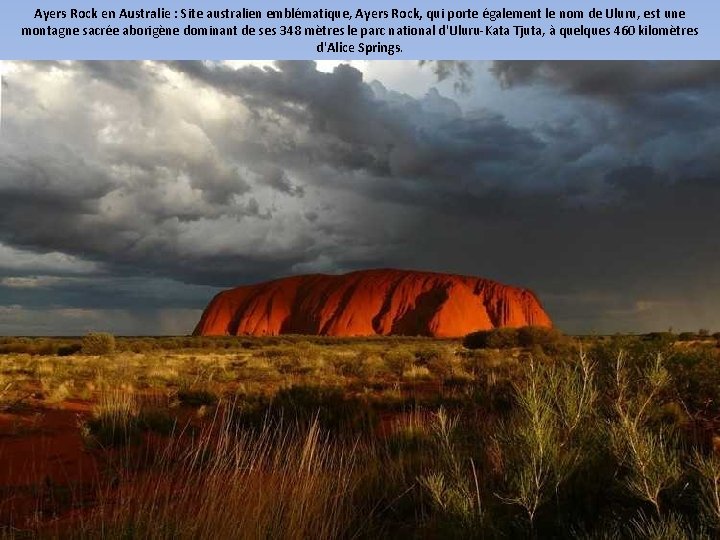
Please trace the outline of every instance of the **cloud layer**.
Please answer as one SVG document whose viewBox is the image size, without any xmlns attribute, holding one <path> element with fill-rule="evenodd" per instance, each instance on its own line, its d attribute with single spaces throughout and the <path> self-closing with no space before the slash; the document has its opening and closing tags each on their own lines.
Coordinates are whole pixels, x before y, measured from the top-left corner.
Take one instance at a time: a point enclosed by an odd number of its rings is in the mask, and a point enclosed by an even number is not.
<svg viewBox="0 0 720 540">
<path fill-rule="evenodd" d="M 203 62 L 11 63 L 4 78 L 2 133 L 0 140 L 0 308 L 0 333 L 77 333 L 100 326 L 127 333 L 184 332 L 216 288 L 302 272 L 335 272 L 383 265 L 474 274 L 535 288 L 562 329 L 575 332 L 643 331 L 660 328 L 720 327 L 720 247 L 718 243 L 720 188 L 720 62 L 508 62 L 402 66 L 417 75 L 415 91 L 398 92 L 347 64 L 322 72 L 314 62 L 278 62 L 271 66 Z M 423 82 L 433 70 L 440 80 L 430 86 Z"/>
</svg>

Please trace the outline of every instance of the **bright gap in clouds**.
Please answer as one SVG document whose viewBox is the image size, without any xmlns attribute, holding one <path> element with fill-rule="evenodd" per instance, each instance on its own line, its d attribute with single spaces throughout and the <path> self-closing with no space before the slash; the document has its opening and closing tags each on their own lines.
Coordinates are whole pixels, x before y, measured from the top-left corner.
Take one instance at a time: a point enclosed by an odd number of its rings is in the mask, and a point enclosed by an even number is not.
<svg viewBox="0 0 720 540">
<path fill-rule="evenodd" d="M 376 80 L 380 82 L 389 89 L 407 94 L 416 98 L 420 98 L 432 88 L 438 88 L 442 94 L 450 96 L 457 96 L 453 89 L 454 79 L 439 83 L 429 66 L 418 68 L 418 61 L 372 60 L 315 60 L 317 70 L 324 73 L 330 73 L 340 65 L 349 65 L 362 73 L 366 84 Z M 227 60 L 222 63 L 236 68 L 249 65 L 262 68 L 267 67 L 275 68 L 275 60 Z"/>
</svg>

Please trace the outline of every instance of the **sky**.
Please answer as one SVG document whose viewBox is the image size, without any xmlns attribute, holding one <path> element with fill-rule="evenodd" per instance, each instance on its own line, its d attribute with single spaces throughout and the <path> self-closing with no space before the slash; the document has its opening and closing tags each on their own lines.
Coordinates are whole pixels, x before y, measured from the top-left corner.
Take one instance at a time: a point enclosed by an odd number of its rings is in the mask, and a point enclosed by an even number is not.
<svg viewBox="0 0 720 540">
<path fill-rule="evenodd" d="M 559 329 L 571 333 L 645 332 L 659 330 L 720 330 L 720 62 L 414 62 L 410 61 L 294 62 L 2 62 L 2 108 L 0 120 L 0 335 L 80 335 L 93 330 L 127 335 L 188 334 L 211 297 L 224 288 L 300 273 L 338 273 L 367 268 L 390 267 L 475 275 L 533 289 Z"/>
</svg>

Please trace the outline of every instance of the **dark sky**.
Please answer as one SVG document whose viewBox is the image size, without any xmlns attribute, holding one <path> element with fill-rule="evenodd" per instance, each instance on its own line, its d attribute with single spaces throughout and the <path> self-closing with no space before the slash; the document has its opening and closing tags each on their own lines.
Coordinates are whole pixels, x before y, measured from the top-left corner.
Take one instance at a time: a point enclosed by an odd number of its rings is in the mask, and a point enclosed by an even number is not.
<svg viewBox="0 0 720 540">
<path fill-rule="evenodd" d="M 396 267 L 478 275 L 534 289 L 559 328 L 574 333 L 720 329 L 720 62 L 355 62 L 351 64 L 302 62 L 109 62 L 3 63 L 0 149 L 0 334 L 80 334 L 93 329 L 125 334 L 189 333 L 208 299 L 221 288 L 305 272 L 339 272 L 372 267 Z"/>
</svg>

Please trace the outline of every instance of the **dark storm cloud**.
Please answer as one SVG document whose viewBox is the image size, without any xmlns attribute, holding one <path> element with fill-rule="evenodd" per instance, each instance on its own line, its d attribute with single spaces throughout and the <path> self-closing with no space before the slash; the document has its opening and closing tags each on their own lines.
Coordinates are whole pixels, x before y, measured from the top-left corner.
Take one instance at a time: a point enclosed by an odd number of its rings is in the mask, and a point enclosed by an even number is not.
<svg viewBox="0 0 720 540">
<path fill-rule="evenodd" d="M 147 276 L 143 277 L 131 277 L 71 276 L 67 277 L 45 276 L 30 276 L 23 278 L 0 278 L 0 290 L 5 303 L 12 305 L 21 304 L 28 309 L 39 309 L 47 306 L 48 293 L 52 294 L 53 302 L 58 306 L 73 309 L 136 309 L 140 307 L 146 310 L 157 309 L 197 308 L 198 301 L 202 302 L 217 291 L 213 288 L 204 286 L 193 286 L 179 287 L 172 280 Z M 110 288 L 114 292 L 109 297 L 106 291 Z"/>
<path fill-rule="evenodd" d="M 575 93 L 621 100 L 633 96 L 645 94 L 664 94 L 681 91 L 700 91 L 710 88 L 716 88 L 720 83 L 720 64 L 713 61 L 665 61 L 661 62 L 629 61 L 596 62 L 584 61 L 495 61 L 491 69 L 492 73 L 505 85 L 527 84 L 535 82 L 544 82 L 560 86 Z"/>
<path fill-rule="evenodd" d="M 720 259 L 718 242 L 720 190 L 720 79 L 718 63 L 495 62 L 491 69 L 507 100 L 527 112 L 514 118 L 480 107 L 473 110 L 431 88 L 422 98 L 395 92 L 346 64 L 322 73 L 313 62 L 277 62 L 273 68 L 206 62 L 144 63 L 28 63 L 9 76 L 0 153 L 0 292 L 5 318 L 42 311 L 44 303 L 62 312 L 72 329 L 89 324 L 105 310 L 116 312 L 119 328 L 136 328 L 117 314 L 144 305 L 141 320 L 150 321 L 161 309 L 188 310 L 163 316 L 165 321 L 187 320 L 215 289 L 298 272 L 341 271 L 381 265 L 475 274 L 536 288 L 560 326 L 573 331 L 649 330 L 660 326 L 720 326 Z M 465 100 L 482 84 L 478 64 L 434 63 L 437 78 L 462 77 Z"/>
<path fill-rule="evenodd" d="M 464 61 L 442 60 L 438 61 L 420 61 L 419 66 L 430 65 L 432 70 L 440 83 L 447 79 L 453 78 L 454 89 L 459 92 L 468 92 L 471 87 L 469 81 L 473 74 L 473 70 L 470 62 Z"/>
</svg>

